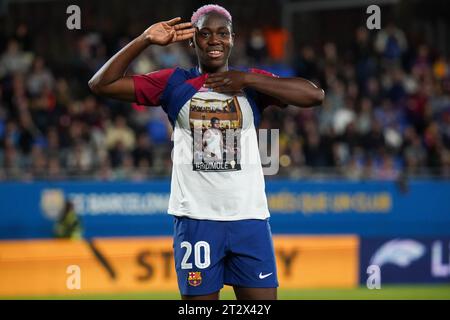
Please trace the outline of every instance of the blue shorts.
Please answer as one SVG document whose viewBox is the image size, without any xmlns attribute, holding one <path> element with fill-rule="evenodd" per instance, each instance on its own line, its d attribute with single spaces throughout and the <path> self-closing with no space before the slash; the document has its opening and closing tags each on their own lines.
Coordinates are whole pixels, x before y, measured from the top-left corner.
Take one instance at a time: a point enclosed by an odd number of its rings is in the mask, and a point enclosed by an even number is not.
<svg viewBox="0 0 450 320">
<path fill-rule="evenodd" d="M 274 288 L 278 287 L 277 273 L 272 238 L 268 220 L 258 220 L 254 219 L 230 221 L 197 220 L 184 217 L 174 217 L 174 256 L 179 288 L 182 295 L 205 295 L 219 291 L 224 284 L 241 287 L 254 288 Z"/>
</svg>

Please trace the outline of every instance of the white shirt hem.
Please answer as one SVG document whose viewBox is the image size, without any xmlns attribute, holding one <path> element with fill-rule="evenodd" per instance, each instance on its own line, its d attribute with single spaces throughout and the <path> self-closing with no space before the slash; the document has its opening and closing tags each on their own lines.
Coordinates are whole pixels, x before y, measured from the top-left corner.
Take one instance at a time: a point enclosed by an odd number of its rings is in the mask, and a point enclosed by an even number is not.
<svg viewBox="0 0 450 320">
<path fill-rule="evenodd" d="M 168 211 L 168 214 L 179 217 L 186 217 L 191 219 L 202 220 L 224 221 L 232 221 L 247 220 L 251 219 L 264 220 L 270 218 L 270 214 L 267 214 L 263 216 L 260 215 L 262 214 L 257 215 L 235 216 L 213 216 L 215 217 L 204 216 L 193 214 L 189 214 L 178 212 L 172 211 Z"/>
</svg>

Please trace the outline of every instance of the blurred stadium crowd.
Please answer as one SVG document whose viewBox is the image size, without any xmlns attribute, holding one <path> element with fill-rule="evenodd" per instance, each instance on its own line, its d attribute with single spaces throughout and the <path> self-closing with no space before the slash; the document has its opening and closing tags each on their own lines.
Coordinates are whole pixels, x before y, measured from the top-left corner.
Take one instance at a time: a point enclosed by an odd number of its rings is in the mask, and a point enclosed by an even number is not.
<svg viewBox="0 0 450 320">
<path fill-rule="evenodd" d="M 408 33 L 391 24 L 376 32 L 360 27 L 354 33 L 353 47 L 341 48 L 331 41 L 319 46 L 305 44 L 298 48 L 290 46 L 290 35 L 283 29 L 255 29 L 238 38 L 232 55 L 232 65 L 257 67 L 285 76 L 300 76 L 311 80 L 325 89 L 326 99 L 321 107 L 302 109 L 291 106 L 284 110 L 271 107 L 265 111 L 261 128 L 280 128 L 280 175 L 297 178 L 321 175 L 345 176 L 351 179 L 396 179 L 404 175 L 415 176 L 427 175 L 450 177 L 450 59 L 425 43 L 413 46 L 408 40 Z M 5 40 L 0 52 L 0 179 L 27 180 L 77 178 L 87 177 L 102 180 L 141 180 L 151 177 L 169 176 L 171 169 L 171 127 L 162 109 L 145 107 L 98 98 L 87 91 L 87 80 L 120 48 L 131 38 L 111 37 L 109 43 L 98 33 L 85 33 L 77 39 L 75 57 L 66 60 L 68 72 L 56 73 L 45 57 L 35 53 L 31 32 L 25 24 L 20 24 L 13 34 L 2 34 Z M 195 56 L 186 44 L 175 44 L 165 48 L 152 46 L 133 63 L 129 73 L 146 73 L 154 70 L 176 66 L 188 68 L 196 64 Z"/>
</svg>

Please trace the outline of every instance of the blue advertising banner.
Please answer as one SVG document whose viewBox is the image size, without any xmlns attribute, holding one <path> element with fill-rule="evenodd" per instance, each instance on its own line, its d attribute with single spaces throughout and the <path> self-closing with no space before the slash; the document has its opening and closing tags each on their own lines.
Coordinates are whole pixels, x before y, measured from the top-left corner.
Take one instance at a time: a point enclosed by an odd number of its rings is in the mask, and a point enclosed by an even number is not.
<svg viewBox="0 0 450 320">
<path fill-rule="evenodd" d="M 333 181 L 315 182 L 309 181 L 267 180 L 266 190 L 271 217 L 272 232 L 278 234 L 356 234 L 364 236 L 396 237 L 401 236 L 450 235 L 450 181 L 415 180 L 409 182 L 407 186 L 399 187 L 397 183 L 371 181 L 363 182 Z M 56 182 L 0 183 L 0 239 L 44 238 L 53 237 L 54 224 L 64 205 L 64 200 L 69 199 L 74 203 L 76 212 L 81 218 L 86 236 L 126 236 L 171 235 L 173 218 L 166 213 L 169 197 L 170 185 L 168 180 L 154 180 L 146 182 L 78 182 L 72 181 Z"/>
<path fill-rule="evenodd" d="M 450 248 L 450 237 L 434 237 L 420 238 L 407 237 L 403 238 L 360 238 L 360 284 L 366 284 L 370 276 L 375 274 L 372 266 L 376 266 L 379 273 L 379 280 L 381 285 L 386 284 L 413 283 L 450 283 L 450 262 L 449 258 Z"/>
</svg>

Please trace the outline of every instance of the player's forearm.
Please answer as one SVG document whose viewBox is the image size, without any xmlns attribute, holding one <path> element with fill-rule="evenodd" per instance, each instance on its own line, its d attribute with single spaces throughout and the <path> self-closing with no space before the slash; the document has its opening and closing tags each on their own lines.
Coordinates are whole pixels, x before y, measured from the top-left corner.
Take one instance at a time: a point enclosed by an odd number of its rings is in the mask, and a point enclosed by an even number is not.
<svg viewBox="0 0 450 320">
<path fill-rule="evenodd" d="M 89 81 L 89 87 L 95 92 L 100 91 L 103 86 L 106 86 L 116 81 L 124 76 L 131 62 L 152 43 L 142 35 L 141 35 L 129 43 L 106 62 L 95 74 Z"/>
<path fill-rule="evenodd" d="M 320 105 L 323 101 L 325 96 L 324 91 L 308 80 L 301 78 L 276 78 L 258 74 L 250 73 L 246 75 L 246 86 L 265 94 L 273 97 L 285 103 L 301 107 L 310 107 Z"/>
</svg>

